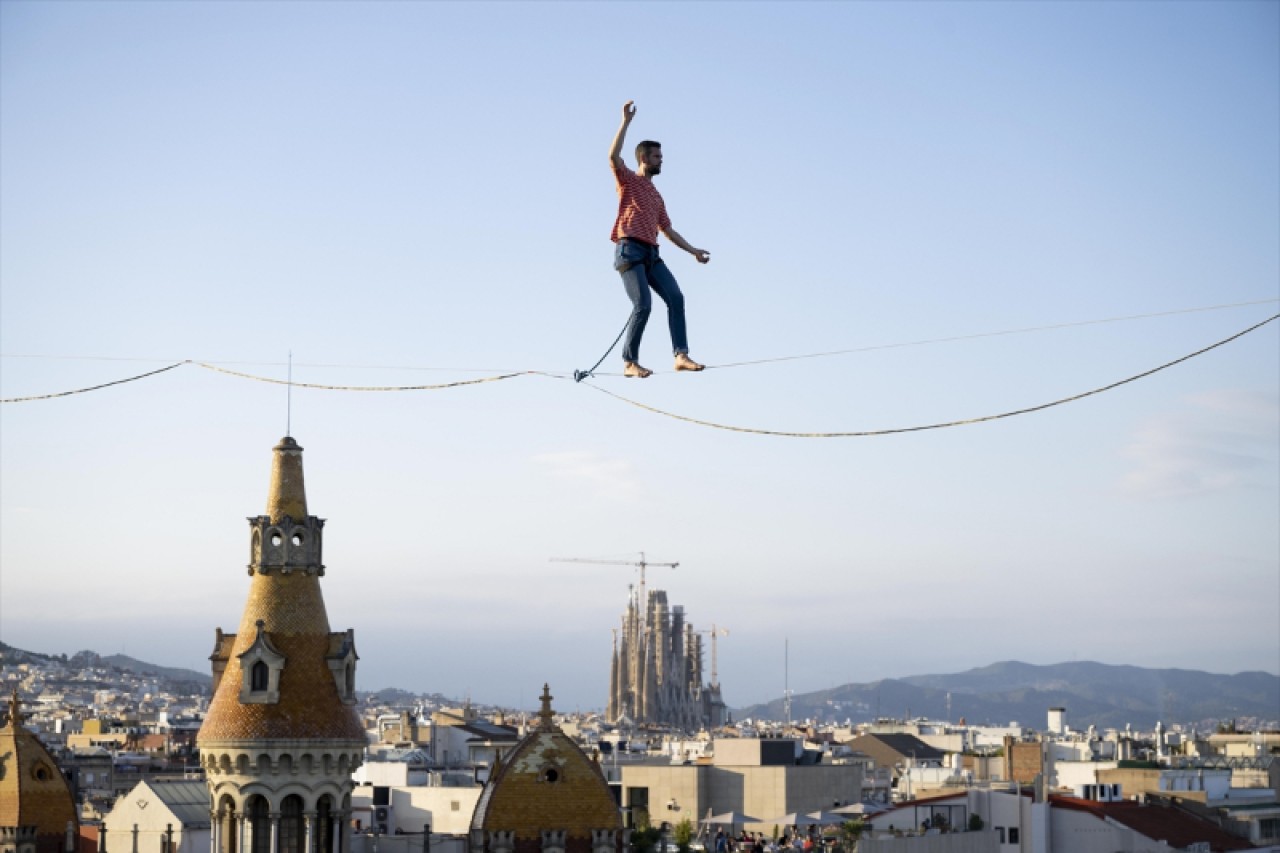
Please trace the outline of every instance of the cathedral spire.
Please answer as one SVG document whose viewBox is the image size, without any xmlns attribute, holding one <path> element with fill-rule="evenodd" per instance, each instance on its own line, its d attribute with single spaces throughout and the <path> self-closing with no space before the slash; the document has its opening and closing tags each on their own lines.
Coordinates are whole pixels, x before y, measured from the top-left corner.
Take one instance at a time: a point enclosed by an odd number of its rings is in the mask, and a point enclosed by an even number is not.
<svg viewBox="0 0 1280 853">
<path fill-rule="evenodd" d="M 300 522 L 308 516 L 302 462 L 302 448 L 291 436 L 285 436 L 273 449 L 273 461 L 270 486 L 266 513 L 272 522 L 278 524 L 282 522 L 285 516 Z"/>
</svg>

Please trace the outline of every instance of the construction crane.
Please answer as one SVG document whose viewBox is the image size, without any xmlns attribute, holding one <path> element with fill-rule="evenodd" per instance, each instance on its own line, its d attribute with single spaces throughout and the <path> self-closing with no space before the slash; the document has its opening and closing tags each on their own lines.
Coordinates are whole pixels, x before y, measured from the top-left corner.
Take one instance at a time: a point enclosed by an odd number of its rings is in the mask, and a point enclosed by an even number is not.
<svg viewBox="0 0 1280 853">
<path fill-rule="evenodd" d="M 695 632 L 699 634 L 706 634 L 710 635 L 711 641 L 711 679 L 709 683 L 714 686 L 719 686 L 718 678 L 717 661 L 718 657 L 717 644 L 718 637 L 723 636 L 728 636 L 730 632 L 727 628 L 717 627 L 713 622 L 710 630 L 700 630 Z"/>
<path fill-rule="evenodd" d="M 602 565 L 621 565 L 639 568 L 640 576 L 640 601 L 642 607 L 646 606 L 645 599 L 646 568 L 650 566 L 660 567 L 677 568 L 680 563 L 651 562 L 646 560 L 645 552 L 639 552 L 640 561 L 606 560 L 590 558 L 549 558 L 553 562 L 572 562 Z"/>
</svg>

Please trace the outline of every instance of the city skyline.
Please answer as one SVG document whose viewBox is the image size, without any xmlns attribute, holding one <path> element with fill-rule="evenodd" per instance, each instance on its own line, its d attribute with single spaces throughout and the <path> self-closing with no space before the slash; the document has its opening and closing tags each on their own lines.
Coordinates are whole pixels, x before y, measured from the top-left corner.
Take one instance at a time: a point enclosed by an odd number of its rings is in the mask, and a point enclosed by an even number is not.
<svg viewBox="0 0 1280 853">
<path fill-rule="evenodd" d="M 850 684 L 809 692 L 791 691 L 791 720 L 825 725 L 860 724 L 881 720 L 916 721 L 982 726 L 1029 725 L 1046 715 L 1068 716 L 1075 729 L 1119 730 L 1124 727 L 1150 728 L 1159 723 L 1172 730 L 1212 731 L 1223 725 L 1244 730 L 1273 731 L 1280 722 L 1271 718 L 1280 712 L 1270 700 L 1278 676 L 1260 672 L 1219 674 L 1181 669 L 1155 669 L 1088 661 L 1038 665 L 1004 660 L 960 673 L 913 674 L 875 683 Z M 40 688 L 69 691 L 79 708 L 99 696 L 105 704 L 89 709 L 90 714 L 110 719 L 163 708 L 169 716 L 195 714 L 210 699 L 207 673 L 159 666 L 127 655 L 100 655 L 90 649 L 61 657 L 32 650 L 4 647 L 5 666 L 11 681 L 21 665 L 37 687 L 19 681 L 19 694 L 49 710 Z M 485 696 L 449 696 L 408 685 L 386 685 L 379 689 L 357 689 L 363 707 L 439 709 L 469 707 L 484 712 L 530 714 L 537 708 L 489 702 Z M 787 696 L 779 695 L 760 705 L 731 708 L 734 719 L 724 725 L 783 725 Z M 578 708 L 566 713 L 612 721 L 608 708 Z"/>
<path fill-rule="evenodd" d="M 1054 409 L 989 423 L 865 439 L 794 439 L 710 429 L 626 406 L 587 385 L 684 417 L 747 428 L 814 433 L 906 428 L 1033 407 L 1135 376 L 1267 320 L 1280 298 L 1280 8 L 1273 3 L 1031 4 L 510 4 L 0 4 L 0 398 L 25 397 L 99 385 L 189 359 L 264 378 L 332 386 L 423 386 L 532 370 L 551 373 L 432 391 L 330 391 L 244 380 L 191 365 L 90 393 L 0 406 L 0 640 L 50 653 L 164 651 L 157 663 L 204 671 L 212 629 L 243 608 L 249 529 L 267 497 L 270 448 L 288 431 L 306 450 L 310 511 L 327 520 L 324 588 L 333 630 L 357 629 L 361 691 L 402 684 L 527 708 L 548 681 L 565 711 L 606 704 L 611 630 L 635 575 L 628 568 L 551 563 L 552 556 L 680 563 L 646 579 L 684 605 L 692 624 L 729 628 L 717 661 L 726 704 L 739 708 L 780 695 L 910 674 L 955 672 L 1001 660 L 1085 660 L 1221 672 L 1280 671 L 1280 331 L 1275 323 L 1143 380 Z M 627 315 L 606 235 L 617 205 L 605 155 L 627 99 L 639 109 L 630 135 L 661 140 L 666 157 L 659 183 L 677 230 L 713 254 L 708 266 L 665 252 L 688 300 L 691 354 L 713 368 L 700 375 L 671 375 L 661 318 L 651 321 L 642 357 L 659 375 L 623 381 L 616 351 L 586 383 L 567 377 L 597 361 Z M 619 33 L 654 29 L 656 70 L 629 74 Z"/>
</svg>

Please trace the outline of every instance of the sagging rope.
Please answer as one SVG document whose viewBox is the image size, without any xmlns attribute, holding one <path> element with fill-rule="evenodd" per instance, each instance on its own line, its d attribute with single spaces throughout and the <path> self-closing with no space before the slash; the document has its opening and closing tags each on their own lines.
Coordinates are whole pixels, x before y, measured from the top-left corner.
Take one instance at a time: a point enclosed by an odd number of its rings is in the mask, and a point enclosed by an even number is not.
<svg viewBox="0 0 1280 853">
<path fill-rule="evenodd" d="M 181 361 L 162 368 L 137 375 L 89 387 L 60 392 L 34 396 L 0 399 L 0 403 L 17 403 L 51 399 L 89 392 L 146 378 L 177 368 L 189 362 Z"/>
<path fill-rule="evenodd" d="M 346 386 L 296 382 L 265 377 L 234 371 L 203 362 L 186 362 L 212 371 L 255 381 L 316 390 L 374 392 L 392 392 L 437 390 L 500 381 L 528 375 L 536 375 L 559 379 L 564 377 L 540 371 L 519 371 L 474 379 L 429 385 L 399 386 Z"/>
<path fill-rule="evenodd" d="M 468 380 L 429 385 L 397 386 L 349 386 L 294 382 L 235 371 L 200 361 L 185 360 L 160 369 L 98 385 L 43 395 L 0 399 L 0 403 L 16 403 L 51 399 L 89 392 L 150 377 L 184 365 L 193 365 L 212 371 L 248 380 L 316 390 L 380 392 L 439 390 L 498 381 L 529 375 L 534 375 L 563 380 L 564 376 L 542 371 L 521 371 Z"/>
<path fill-rule="evenodd" d="M 1151 369 L 1105 386 L 1046 403 L 1008 412 L 968 419 L 924 425 L 880 430 L 806 433 L 743 427 L 702 420 L 670 412 L 640 403 L 591 384 L 587 386 L 616 399 L 647 411 L 696 425 L 731 431 L 781 437 L 824 438 L 866 437 L 924 431 L 986 422 L 1044 410 L 1099 394 L 1152 375 L 1220 347 L 1256 330 L 1280 318 L 1279 313 L 1229 337 L 1189 354 Z M 3 399 L 0 404 L 44 400 L 84 393 L 150 377 L 186 364 L 192 364 L 209 370 L 256 381 L 321 390 L 350 391 L 408 391 L 437 390 L 504 380 L 524 376 L 538 376 L 555 379 L 566 379 L 563 375 L 540 371 L 520 371 L 476 379 L 431 385 L 405 386 L 347 386 L 298 383 L 233 371 L 203 362 L 187 360 L 134 376 L 80 389 L 35 396 Z M 574 379 L 580 383 L 579 372 L 575 370 Z M 591 376 L 588 370 L 582 378 Z"/>
<path fill-rule="evenodd" d="M 741 427 L 702 420 L 662 410 L 613 393 L 596 385 L 588 384 L 593 389 L 621 401 L 653 413 L 701 426 L 731 431 L 780 437 L 811 438 L 838 438 L 867 437 L 916 432 L 982 423 L 1040 411 L 1102 393 L 1149 376 L 1225 345 L 1280 318 L 1277 314 L 1255 325 L 1204 348 L 1146 371 L 1099 388 L 1046 403 L 999 414 L 955 421 L 908 427 L 868 431 L 804 433 Z"/>
</svg>

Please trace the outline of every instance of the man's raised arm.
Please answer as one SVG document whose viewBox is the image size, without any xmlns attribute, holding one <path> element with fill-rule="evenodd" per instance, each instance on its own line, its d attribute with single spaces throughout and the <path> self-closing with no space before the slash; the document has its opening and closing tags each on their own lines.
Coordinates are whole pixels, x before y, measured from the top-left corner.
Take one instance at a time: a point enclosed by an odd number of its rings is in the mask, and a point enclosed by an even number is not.
<svg viewBox="0 0 1280 853">
<path fill-rule="evenodd" d="M 625 167 L 621 152 L 628 127 L 636 112 L 636 108 L 633 101 L 628 101 L 623 107 L 623 116 L 622 121 L 613 141 L 610 151 L 610 159 L 614 168 Z"/>
</svg>

